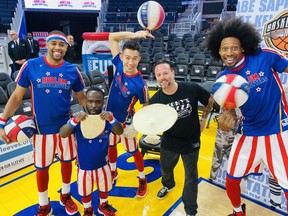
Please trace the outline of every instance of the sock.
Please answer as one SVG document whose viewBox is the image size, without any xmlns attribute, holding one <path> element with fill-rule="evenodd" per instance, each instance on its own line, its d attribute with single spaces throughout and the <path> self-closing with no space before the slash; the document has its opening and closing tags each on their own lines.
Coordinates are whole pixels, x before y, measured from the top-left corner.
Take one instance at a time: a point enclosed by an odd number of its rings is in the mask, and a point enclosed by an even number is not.
<svg viewBox="0 0 288 216">
<path fill-rule="evenodd" d="M 242 208 L 240 204 L 240 207 L 236 208 L 234 206 L 234 211 L 237 212 L 242 212 Z"/>
<path fill-rule="evenodd" d="M 144 162 L 143 157 L 140 151 L 138 149 L 136 152 L 131 155 L 133 156 L 136 167 L 139 172 L 143 172 L 144 170 Z"/>
<path fill-rule="evenodd" d="M 43 192 L 38 192 L 39 204 L 41 206 L 49 205 L 47 204 L 49 203 L 48 196 L 48 190 L 47 190 Z"/>
<path fill-rule="evenodd" d="M 117 145 L 113 145 L 115 146 L 109 146 L 108 150 L 108 154 L 109 162 L 112 163 L 116 163 L 118 154 L 117 147 Z"/>
<path fill-rule="evenodd" d="M 62 188 L 61 192 L 62 194 L 66 194 L 70 193 L 70 183 L 66 184 L 67 183 L 62 183 Z"/>
<path fill-rule="evenodd" d="M 145 179 L 145 175 L 144 171 L 140 172 L 139 173 L 139 178 L 141 179 Z"/>
<path fill-rule="evenodd" d="M 82 202 L 85 209 L 91 207 L 92 205 L 92 195 L 88 195 L 90 196 L 82 197 L 81 198 Z"/>
<path fill-rule="evenodd" d="M 104 203 L 108 201 L 108 193 L 106 192 L 101 192 L 99 191 L 100 204 Z"/>
<path fill-rule="evenodd" d="M 242 205 L 241 204 L 241 198 L 240 183 L 241 179 L 233 179 L 228 177 L 228 175 L 227 174 L 226 181 L 226 192 L 228 196 L 233 207 Z"/>
<path fill-rule="evenodd" d="M 117 167 L 116 165 L 116 161 L 115 163 L 109 163 L 111 170 L 111 171 L 115 171 Z"/>
</svg>

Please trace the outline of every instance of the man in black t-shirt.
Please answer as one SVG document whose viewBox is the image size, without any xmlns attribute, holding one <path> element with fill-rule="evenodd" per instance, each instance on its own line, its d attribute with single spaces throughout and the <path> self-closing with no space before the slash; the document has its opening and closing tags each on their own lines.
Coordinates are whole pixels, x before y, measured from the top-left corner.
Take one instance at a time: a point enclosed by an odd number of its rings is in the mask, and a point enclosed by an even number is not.
<svg viewBox="0 0 288 216">
<path fill-rule="evenodd" d="M 198 206 L 197 203 L 198 181 L 198 171 L 197 167 L 200 145 L 200 133 L 204 128 L 207 116 L 212 109 L 214 100 L 209 92 L 197 84 L 189 82 L 174 82 L 175 72 L 172 64 L 168 61 L 164 60 L 157 63 L 154 69 L 156 80 L 162 88 L 156 92 L 150 100 L 150 104 L 158 103 L 167 104 L 175 109 L 178 114 L 178 118 L 175 124 L 168 130 L 163 133 L 162 137 L 160 153 L 160 162 L 163 188 L 157 194 L 158 199 L 162 199 L 175 187 L 174 172 L 173 174 L 174 168 L 178 162 L 180 154 L 183 162 L 185 173 L 185 182 L 182 197 L 185 211 L 187 215 L 196 215 Z M 204 105 L 203 115 L 199 122 L 198 109 L 198 101 Z"/>
</svg>

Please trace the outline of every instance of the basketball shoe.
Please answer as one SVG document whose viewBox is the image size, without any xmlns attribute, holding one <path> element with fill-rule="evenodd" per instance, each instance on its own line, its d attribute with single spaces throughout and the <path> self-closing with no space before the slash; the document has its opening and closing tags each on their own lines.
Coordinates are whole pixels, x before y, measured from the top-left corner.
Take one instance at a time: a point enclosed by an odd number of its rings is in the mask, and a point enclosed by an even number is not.
<svg viewBox="0 0 288 216">
<path fill-rule="evenodd" d="M 90 208 L 86 208 L 85 207 L 83 216 L 95 216 L 93 209 L 93 207 L 88 207 Z"/>
<path fill-rule="evenodd" d="M 99 213 L 104 215 L 105 216 L 115 216 L 115 212 L 111 209 L 111 206 L 107 203 L 109 202 L 105 202 L 103 203 L 98 205 L 98 211 Z"/>
<path fill-rule="evenodd" d="M 70 193 L 66 194 L 64 194 L 60 193 L 60 202 L 59 200 L 60 205 L 65 206 L 66 213 L 69 215 L 74 215 L 78 212 L 78 208 L 74 201 L 71 198 L 71 197 Z"/>
<path fill-rule="evenodd" d="M 42 206 L 39 205 L 38 207 L 38 211 L 36 215 L 37 216 L 50 216 L 52 214 L 53 210 L 51 207 L 50 203 L 49 201 L 48 205 Z"/>
<path fill-rule="evenodd" d="M 243 212 L 235 212 L 235 210 L 233 210 L 233 213 L 228 215 L 229 216 L 246 216 L 246 205 L 244 204 L 241 205 L 242 211 Z"/>
<path fill-rule="evenodd" d="M 145 179 L 143 179 L 139 178 L 139 185 L 136 195 L 138 196 L 136 197 L 142 198 L 146 196 L 147 192 L 147 180 L 145 176 Z"/>
</svg>

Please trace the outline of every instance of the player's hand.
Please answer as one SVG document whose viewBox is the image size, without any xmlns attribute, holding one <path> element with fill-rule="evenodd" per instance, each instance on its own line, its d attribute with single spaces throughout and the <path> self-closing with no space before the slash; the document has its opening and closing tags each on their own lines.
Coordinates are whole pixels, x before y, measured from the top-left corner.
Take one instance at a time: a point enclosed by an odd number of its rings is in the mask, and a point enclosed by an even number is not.
<svg viewBox="0 0 288 216">
<path fill-rule="evenodd" d="M 142 30 L 135 32 L 135 38 L 148 38 L 146 37 L 154 38 L 154 36 L 147 30 Z"/>
<path fill-rule="evenodd" d="M 80 112 L 74 117 L 78 123 L 79 122 L 85 120 L 88 115 L 86 112 L 81 112 L 83 111 Z"/>
<path fill-rule="evenodd" d="M 0 138 L 4 143 L 9 144 L 13 142 L 11 141 L 10 140 L 7 136 L 3 128 L 0 128 Z"/>
<path fill-rule="evenodd" d="M 204 129 L 206 124 L 206 118 L 201 118 L 200 121 L 200 131 L 201 133 Z"/>
<path fill-rule="evenodd" d="M 228 110 L 224 110 L 222 114 L 219 116 L 218 120 L 219 128 L 224 131 L 227 131 L 232 129 L 235 128 L 237 122 L 237 118 L 235 114 L 235 110 L 234 109 L 230 109 Z"/>
<path fill-rule="evenodd" d="M 113 113 L 109 111 L 102 111 L 100 114 L 101 119 L 108 121 L 112 119 L 113 119 Z"/>
</svg>

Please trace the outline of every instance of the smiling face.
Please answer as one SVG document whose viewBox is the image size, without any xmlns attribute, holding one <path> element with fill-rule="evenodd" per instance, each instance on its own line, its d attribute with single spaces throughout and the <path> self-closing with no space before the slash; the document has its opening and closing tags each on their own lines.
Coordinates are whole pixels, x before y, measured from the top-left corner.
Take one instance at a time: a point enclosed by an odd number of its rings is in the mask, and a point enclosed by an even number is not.
<svg viewBox="0 0 288 216">
<path fill-rule="evenodd" d="M 60 64 L 62 61 L 65 54 L 67 50 L 67 45 L 64 41 L 60 40 L 52 40 L 48 42 L 46 42 L 46 46 L 48 50 L 47 60 L 50 64 L 55 65 Z"/>
<path fill-rule="evenodd" d="M 102 110 L 102 108 L 104 104 L 104 98 L 102 93 L 98 91 L 92 90 L 90 91 L 88 91 L 86 95 L 86 107 L 89 114 L 94 115 L 100 114 Z"/>
<path fill-rule="evenodd" d="M 161 87 L 162 89 L 166 89 L 170 87 L 173 82 L 175 82 L 174 80 L 175 74 L 174 70 L 171 68 L 169 64 L 165 63 L 157 64 L 154 70 L 156 79 L 158 83 Z"/>
<path fill-rule="evenodd" d="M 221 42 L 219 53 L 223 62 L 225 63 L 227 67 L 231 68 L 235 66 L 241 59 L 244 51 L 241 46 L 240 40 L 234 37 L 226 37 L 228 38 L 224 38 Z"/>
<path fill-rule="evenodd" d="M 136 74 L 138 70 L 137 68 L 138 64 L 141 59 L 140 55 L 138 50 L 125 49 L 121 55 L 120 56 L 121 59 L 123 63 L 124 68 L 124 72 L 130 75 Z"/>
</svg>

